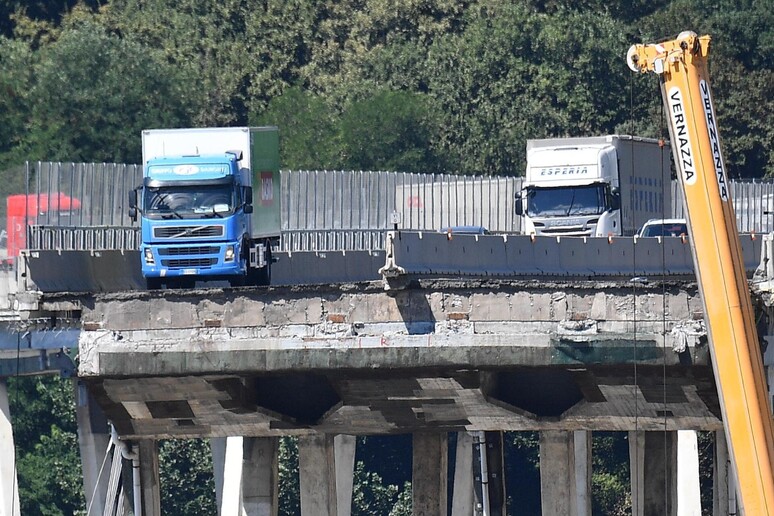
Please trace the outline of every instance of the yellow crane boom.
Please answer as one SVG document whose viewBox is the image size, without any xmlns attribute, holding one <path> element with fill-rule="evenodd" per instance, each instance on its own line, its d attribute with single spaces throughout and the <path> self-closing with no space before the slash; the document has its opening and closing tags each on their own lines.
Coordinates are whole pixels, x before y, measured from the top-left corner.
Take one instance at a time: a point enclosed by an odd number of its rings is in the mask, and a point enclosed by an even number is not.
<svg viewBox="0 0 774 516">
<path fill-rule="evenodd" d="M 674 158 L 684 193 L 695 268 L 704 305 L 714 372 L 721 406 L 725 432 L 738 479 L 741 502 L 747 515 L 774 515 L 774 434 L 762 360 L 727 177 L 722 155 L 707 66 L 711 38 L 686 31 L 673 40 L 652 44 L 638 44 L 631 47 L 626 57 L 631 70 L 642 73 L 653 72 L 659 76 L 664 105 L 670 119 L 670 133 Z"/>
</svg>

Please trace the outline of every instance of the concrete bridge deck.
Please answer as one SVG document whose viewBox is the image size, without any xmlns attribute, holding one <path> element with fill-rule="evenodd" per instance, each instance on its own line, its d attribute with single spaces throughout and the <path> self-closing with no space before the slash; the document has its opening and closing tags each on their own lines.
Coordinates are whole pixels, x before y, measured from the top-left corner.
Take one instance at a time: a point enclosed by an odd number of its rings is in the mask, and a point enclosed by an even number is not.
<svg viewBox="0 0 774 516">
<path fill-rule="evenodd" d="M 43 299 L 41 307 L 80 312 L 78 373 L 124 438 L 148 438 L 327 433 L 367 434 L 472 430 L 609 430 L 722 429 L 698 293 L 693 282 L 671 282 L 645 285 L 628 282 L 577 282 L 572 284 L 529 281 L 413 281 L 405 290 L 385 291 L 381 282 L 305 287 L 119 293 Z"/>
</svg>

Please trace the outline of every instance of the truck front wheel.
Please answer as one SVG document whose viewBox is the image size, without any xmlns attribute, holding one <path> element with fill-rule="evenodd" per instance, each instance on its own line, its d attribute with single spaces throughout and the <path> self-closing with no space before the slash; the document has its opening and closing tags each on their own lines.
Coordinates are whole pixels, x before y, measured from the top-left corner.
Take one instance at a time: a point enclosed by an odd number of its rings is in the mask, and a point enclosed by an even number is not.
<svg viewBox="0 0 774 516">
<path fill-rule="evenodd" d="M 161 289 L 162 283 L 161 278 L 153 277 L 149 277 L 147 278 L 146 279 L 146 289 L 149 290 L 157 290 Z"/>
</svg>

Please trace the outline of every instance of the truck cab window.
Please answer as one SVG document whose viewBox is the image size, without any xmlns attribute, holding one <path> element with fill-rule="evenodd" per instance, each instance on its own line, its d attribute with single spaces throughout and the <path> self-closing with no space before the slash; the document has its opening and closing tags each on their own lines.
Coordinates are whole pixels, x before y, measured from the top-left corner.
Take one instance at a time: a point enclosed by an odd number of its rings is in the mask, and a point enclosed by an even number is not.
<svg viewBox="0 0 774 516">
<path fill-rule="evenodd" d="M 608 208 L 606 190 L 604 185 L 588 185 L 584 186 L 573 186 L 549 188 L 530 188 L 528 192 L 527 215 L 535 217 L 597 215 L 605 212 Z"/>
<path fill-rule="evenodd" d="M 169 214 L 178 217 L 183 214 L 190 218 L 205 218 L 228 215 L 234 212 L 235 193 L 233 185 L 224 184 L 222 185 L 206 185 L 145 188 L 145 214 L 151 218 L 169 218 Z"/>
</svg>

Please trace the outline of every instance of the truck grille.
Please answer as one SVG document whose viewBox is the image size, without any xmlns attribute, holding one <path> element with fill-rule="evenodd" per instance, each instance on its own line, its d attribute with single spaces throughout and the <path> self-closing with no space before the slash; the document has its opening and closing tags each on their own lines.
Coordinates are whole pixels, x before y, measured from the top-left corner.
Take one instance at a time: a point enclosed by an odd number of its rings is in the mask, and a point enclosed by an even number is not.
<svg viewBox="0 0 774 516">
<path fill-rule="evenodd" d="M 186 259 L 175 259 L 161 260 L 162 266 L 170 268 L 195 268 L 208 267 L 216 264 L 218 260 L 215 258 L 190 258 Z"/>
<path fill-rule="evenodd" d="M 562 236 L 589 236 L 592 232 L 592 228 L 583 229 L 582 227 L 563 226 L 565 227 L 560 227 L 544 228 L 539 232 L 543 235 L 547 235 L 551 236 L 555 235 Z"/>
<path fill-rule="evenodd" d="M 164 256 L 198 255 L 210 255 L 219 253 L 219 246 L 190 246 L 188 247 L 160 248 L 158 251 L 159 255 Z"/>
<path fill-rule="evenodd" d="M 224 232 L 224 225 L 210 225 L 208 226 L 172 226 L 154 227 L 153 233 L 155 238 L 197 238 L 216 237 L 223 236 Z"/>
</svg>

